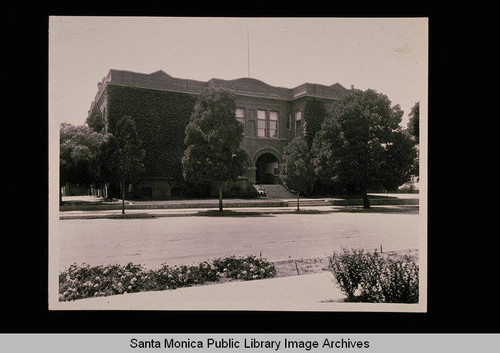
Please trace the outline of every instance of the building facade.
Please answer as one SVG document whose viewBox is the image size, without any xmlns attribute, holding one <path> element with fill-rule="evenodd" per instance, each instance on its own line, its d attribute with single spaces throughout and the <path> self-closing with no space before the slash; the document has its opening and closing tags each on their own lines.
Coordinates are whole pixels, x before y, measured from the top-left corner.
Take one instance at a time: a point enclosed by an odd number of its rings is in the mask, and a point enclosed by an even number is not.
<svg viewBox="0 0 500 353">
<path fill-rule="evenodd" d="M 245 169 L 246 173 L 240 177 L 237 183 L 241 187 L 258 184 L 279 184 L 279 170 L 282 159 L 283 148 L 294 138 L 303 135 L 305 130 L 305 112 L 307 103 L 311 101 L 323 102 L 327 106 L 351 91 L 338 83 L 328 86 L 310 83 L 305 83 L 294 88 L 275 87 L 254 78 L 240 78 L 232 80 L 212 79 L 206 82 L 172 77 L 161 70 L 148 74 L 112 69 L 98 84 L 98 91 L 88 113 L 100 115 L 104 122 L 106 131 L 113 132 L 114 123 L 124 115 L 129 115 L 136 120 L 137 129 L 141 138 L 148 142 L 145 147 L 147 156 L 145 177 L 132 187 L 134 196 L 142 198 L 167 199 L 182 196 L 182 174 L 179 168 L 183 150 L 184 129 L 194 108 L 194 104 L 198 95 L 209 88 L 222 88 L 230 90 L 234 93 L 236 101 L 236 119 L 244 125 L 244 136 L 241 147 L 246 152 L 247 158 Z"/>
</svg>

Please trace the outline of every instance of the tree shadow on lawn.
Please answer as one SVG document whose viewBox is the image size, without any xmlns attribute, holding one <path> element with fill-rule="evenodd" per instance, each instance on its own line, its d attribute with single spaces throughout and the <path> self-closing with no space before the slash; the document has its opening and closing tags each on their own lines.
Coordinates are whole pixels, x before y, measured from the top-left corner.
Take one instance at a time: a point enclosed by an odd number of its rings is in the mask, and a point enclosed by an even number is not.
<svg viewBox="0 0 500 353">
<path fill-rule="evenodd" d="M 333 210 L 312 210 L 279 210 L 257 211 L 243 211 L 223 210 L 222 212 L 218 210 L 201 211 L 196 213 L 195 216 L 223 217 L 274 217 L 281 214 L 322 214 L 333 213 Z"/>
<path fill-rule="evenodd" d="M 362 206 L 343 206 L 337 209 L 333 212 L 346 213 L 400 213 L 419 214 L 419 205 L 392 205 L 390 206 L 372 206 L 369 208 L 365 208 Z"/>
<path fill-rule="evenodd" d="M 214 210 L 210 210 L 206 211 L 200 211 L 195 214 L 195 216 L 218 217 L 274 217 L 274 214 L 265 212 L 242 211 L 222 210 L 224 211 Z"/>
</svg>

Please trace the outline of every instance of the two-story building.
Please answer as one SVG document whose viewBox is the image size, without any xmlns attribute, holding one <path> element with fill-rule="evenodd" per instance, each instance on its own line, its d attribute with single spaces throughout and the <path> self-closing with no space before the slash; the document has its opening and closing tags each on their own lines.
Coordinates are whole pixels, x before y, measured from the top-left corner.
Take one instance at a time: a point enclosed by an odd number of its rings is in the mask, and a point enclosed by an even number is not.
<svg viewBox="0 0 500 353">
<path fill-rule="evenodd" d="M 88 114 L 100 114 L 105 122 L 106 130 L 113 132 L 114 123 L 124 115 L 129 115 L 136 120 L 137 129 L 146 150 L 146 172 L 144 178 L 133 186 L 135 196 L 144 198 L 167 199 L 180 196 L 182 182 L 181 159 L 185 146 L 183 145 L 184 131 L 198 95 L 208 88 L 223 88 L 233 91 L 236 99 L 236 119 L 244 125 L 244 138 L 241 145 L 247 155 L 246 173 L 240 177 L 239 185 L 270 184 L 279 183 L 278 175 L 284 147 L 294 138 L 304 133 L 304 115 L 307 102 L 313 100 L 324 102 L 327 106 L 339 99 L 350 91 L 338 83 L 329 86 L 311 83 L 305 83 L 294 88 L 275 87 L 254 78 L 240 78 L 232 80 L 211 79 L 207 82 L 173 77 L 161 70 L 148 74 L 112 69 L 98 84 L 98 91 Z"/>
</svg>

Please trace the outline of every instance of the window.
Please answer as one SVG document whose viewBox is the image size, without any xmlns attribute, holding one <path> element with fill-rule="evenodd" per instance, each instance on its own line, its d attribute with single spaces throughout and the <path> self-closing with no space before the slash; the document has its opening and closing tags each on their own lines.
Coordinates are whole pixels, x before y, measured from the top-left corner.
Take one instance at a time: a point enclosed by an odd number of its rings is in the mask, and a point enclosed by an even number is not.
<svg viewBox="0 0 500 353">
<path fill-rule="evenodd" d="M 245 124 L 245 109 L 243 108 L 236 108 L 236 119 L 242 123 Z"/>
<path fill-rule="evenodd" d="M 295 121 L 297 122 L 301 121 L 302 117 L 302 113 L 301 111 L 297 111 L 295 114 Z"/>
<path fill-rule="evenodd" d="M 259 137 L 263 137 L 267 136 L 267 130 L 266 111 L 262 110 L 258 110 L 257 119 L 257 134 Z"/>
<path fill-rule="evenodd" d="M 296 113 L 295 111 L 295 135 L 298 136 L 302 127 L 302 113 L 301 111 L 297 111 Z"/>
<path fill-rule="evenodd" d="M 274 111 L 270 111 L 269 118 L 269 136 L 272 137 L 278 137 L 278 124 L 279 126 L 278 112 Z"/>
</svg>

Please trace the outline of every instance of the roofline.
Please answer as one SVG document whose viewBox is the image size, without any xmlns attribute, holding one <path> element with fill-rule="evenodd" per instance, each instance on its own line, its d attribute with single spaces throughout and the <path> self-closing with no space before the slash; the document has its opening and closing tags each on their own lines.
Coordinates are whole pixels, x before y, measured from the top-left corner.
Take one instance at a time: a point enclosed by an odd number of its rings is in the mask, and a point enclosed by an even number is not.
<svg viewBox="0 0 500 353">
<path fill-rule="evenodd" d="M 290 88 L 291 87 L 275 86 L 270 84 L 266 82 L 256 78 L 243 76 L 233 79 L 224 79 L 213 77 L 206 81 L 182 78 L 173 76 L 164 71 L 160 69 L 148 74 L 136 71 L 115 69 L 109 69 L 107 77 L 112 72 L 123 72 L 140 75 L 146 75 L 151 76 L 160 72 L 170 78 L 180 80 L 186 80 L 207 83 L 218 80 L 227 82 L 231 82 L 245 79 L 249 79 L 261 83 L 270 87 L 277 88 L 292 90 L 302 86 L 306 84 L 312 85 L 316 85 L 325 87 L 330 88 L 337 86 L 345 90 L 349 90 L 342 85 L 338 81 L 330 85 L 323 84 L 311 82 L 305 82 L 294 87 Z"/>
<path fill-rule="evenodd" d="M 293 100 L 306 96 L 336 100 L 339 94 L 346 93 L 350 91 L 337 82 L 329 86 L 317 83 L 312 83 L 306 82 L 292 88 L 271 85 L 261 80 L 250 77 L 242 77 L 229 80 L 217 78 L 212 78 L 207 81 L 203 81 L 173 77 L 161 69 L 148 74 L 128 70 L 110 69 L 105 77 L 98 84 L 98 91 L 91 105 L 89 112 L 90 113 L 95 102 L 99 100 L 104 92 L 108 83 L 124 86 L 192 94 L 199 94 L 208 88 L 215 87 L 220 83 L 224 83 L 230 86 L 225 88 L 232 89 L 236 94 L 242 96 L 266 98 L 272 99 Z"/>
</svg>

